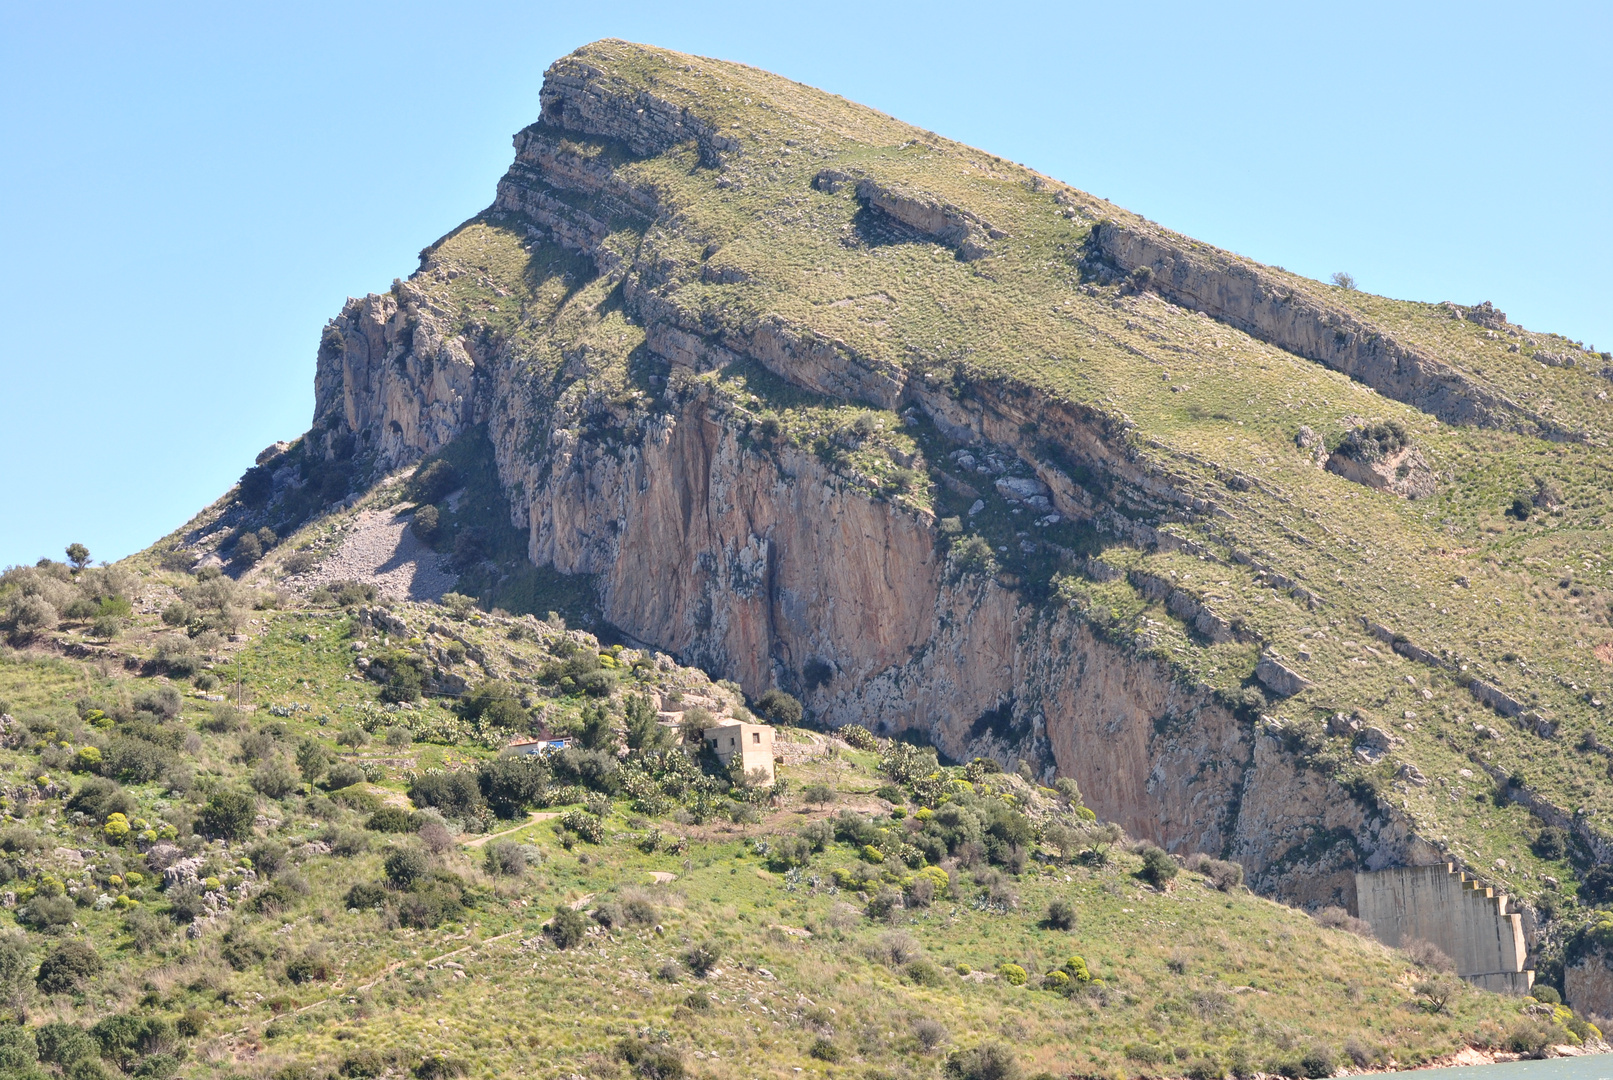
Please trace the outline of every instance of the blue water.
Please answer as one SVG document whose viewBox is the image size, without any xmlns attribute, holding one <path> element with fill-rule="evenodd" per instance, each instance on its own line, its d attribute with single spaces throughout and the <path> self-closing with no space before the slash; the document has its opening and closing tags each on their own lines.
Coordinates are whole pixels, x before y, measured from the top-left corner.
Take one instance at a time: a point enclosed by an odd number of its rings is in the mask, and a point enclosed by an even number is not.
<svg viewBox="0 0 1613 1080">
<path fill-rule="evenodd" d="M 1397 1080 L 1414 1077 L 1430 1080 L 1613 1080 L 1613 1053 L 1586 1056 L 1512 1062 L 1487 1065 L 1414 1071 L 1390 1074 Z"/>
</svg>

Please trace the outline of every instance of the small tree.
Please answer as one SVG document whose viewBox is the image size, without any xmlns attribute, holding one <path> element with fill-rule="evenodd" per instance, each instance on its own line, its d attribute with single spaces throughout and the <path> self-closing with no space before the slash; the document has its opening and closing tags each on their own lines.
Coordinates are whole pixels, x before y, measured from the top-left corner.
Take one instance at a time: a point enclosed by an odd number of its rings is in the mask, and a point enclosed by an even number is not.
<svg viewBox="0 0 1613 1080">
<path fill-rule="evenodd" d="M 1165 852 L 1156 846 L 1148 845 L 1142 853 L 1143 864 L 1138 875 L 1156 888 L 1163 889 L 1167 883 L 1177 875 L 1179 869 L 1173 859 Z"/>
<path fill-rule="evenodd" d="M 565 905 L 558 905 L 549 928 L 550 936 L 558 948 L 564 950 L 574 947 L 583 941 L 587 932 L 587 921 L 581 913 Z"/>
<path fill-rule="evenodd" d="M 68 545 L 65 551 L 68 560 L 75 571 L 82 570 L 91 561 L 91 556 L 87 547 L 80 543 L 73 543 Z"/>
<path fill-rule="evenodd" d="M 97 952 L 87 944 L 73 939 L 62 943 L 42 960 L 36 979 L 36 984 L 42 993 L 69 993 L 81 989 L 83 984 L 103 970 L 104 965 Z"/>
<path fill-rule="evenodd" d="M 693 947 L 686 952 L 683 958 L 685 964 L 694 975 L 704 978 L 716 965 L 720 957 L 717 947 L 713 943 L 703 942 Z"/>
<path fill-rule="evenodd" d="M 233 560 L 239 564 L 249 566 L 260 560 L 263 554 L 263 547 L 257 536 L 252 533 L 246 533 L 237 539 L 233 549 Z"/>
<path fill-rule="evenodd" d="M 1354 290 L 1356 287 L 1356 282 L 1352 275 L 1347 272 L 1341 271 L 1331 274 L 1331 282 L 1336 286 L 1346 290 Z"/>
<path fill-rule="evenodd" d="M 256 815 L 255 803 L 252 797 L 237 791 L 221 791 L 213 794 L 198 816 L 196 830 L 207 836 L 218 839 L 237 840 L 243 839 L 250 835 Z"/>
<path fill-rule="evenodd" d="M 1458 994 L 1463 984 L 1460 980 L 1448 974 L 1441 973 L 1419 981 L 1414 988 L 1416 995 L 1421 999 L 1423 1007 L 1430 1013 L 1442 1013 L 1452 997 Z"/>
<path fill-rule="evenodd" d="M 756 712 L 778 724 L 798 725 L 805 714 L 801 703 L 791 695 L 778 689 L 770 689 L 756 701 Z"/>
</svg>

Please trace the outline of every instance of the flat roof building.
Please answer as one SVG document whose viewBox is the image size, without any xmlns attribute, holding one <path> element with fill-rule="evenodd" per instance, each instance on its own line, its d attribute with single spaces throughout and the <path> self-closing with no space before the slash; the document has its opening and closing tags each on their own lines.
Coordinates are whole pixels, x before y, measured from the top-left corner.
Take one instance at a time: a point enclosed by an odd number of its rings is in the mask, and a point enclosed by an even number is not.
<svg viewBox="0 0 1613 1080">
<path fill-rule="evenodd" d="M 774 764 L 774 731 L 769 725 L 746 723 L 736 720 L 730 720 L 704 730 L 704 739 L 723 765 L 731 767 L 736 756 L 740 759 L 742 770 L 748 775 L 760 770 L 767 785 L 775 781 Z"/>
</svg>

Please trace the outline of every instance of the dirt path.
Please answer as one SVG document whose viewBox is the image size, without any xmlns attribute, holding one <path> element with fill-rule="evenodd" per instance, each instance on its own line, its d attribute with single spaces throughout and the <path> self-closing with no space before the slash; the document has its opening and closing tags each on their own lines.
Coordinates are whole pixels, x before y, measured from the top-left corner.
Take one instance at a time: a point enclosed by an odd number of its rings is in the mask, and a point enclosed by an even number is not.
<svg viewBox="0 0 1613 1080">
<path fill-rule="evenodd" d="M 522 830 L 535 823 L 561 816 L 558 812 L 532 812 L 527 822 L 494 834 L 484 834 L 471 839 L 462 841 L 467 848 L 481 847 L 491 840 Z"/>
<path fill-rule="evenodd" d="M 421 601 L 437 599 L 455 585 L 458 577 L 447 570 L 444 557 L 431 550 L 407 528 L 413 513 L 367 510 L 357 514 L 339 549 L 308 573 L 288 579 L 299 590 L 339 581 L 355 580 L 374 584 L 380 592 L 392 598 Z"/>
</svg>

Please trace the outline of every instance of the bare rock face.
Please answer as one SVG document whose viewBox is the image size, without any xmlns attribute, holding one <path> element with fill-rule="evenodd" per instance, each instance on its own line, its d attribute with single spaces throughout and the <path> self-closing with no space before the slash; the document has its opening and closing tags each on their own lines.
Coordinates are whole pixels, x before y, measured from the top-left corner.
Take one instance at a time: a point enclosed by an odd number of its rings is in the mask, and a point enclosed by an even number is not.
<svg viewBox="0 0 1613 1080">
<path fill-rule="evenodd" d="M 357 436 L 363 449 L 374 453 L 383 469 L 397 466 L 441 448 L 473 422 L 477 367 L 466 339 L 446 333 L 438 315 L 430 310 L 421 291 L 401 283 L 391 293 L 350 300 L 324 333 L 315 380 L 315 430 L 343 427 Z"/>
<path fill-rule="evenodd" d="M 1412 499 L 1429 497 L 1436 493 L 1436 477 L 1418 448 L 1407 446 L 1374 461 L 1365 462 L 1338 452 L 1328 455 L 1325 466 L 1329 471 L 1360 484 Z"/>
</svg>

